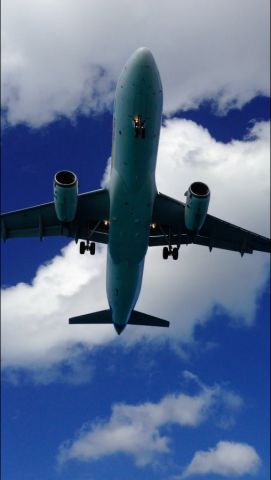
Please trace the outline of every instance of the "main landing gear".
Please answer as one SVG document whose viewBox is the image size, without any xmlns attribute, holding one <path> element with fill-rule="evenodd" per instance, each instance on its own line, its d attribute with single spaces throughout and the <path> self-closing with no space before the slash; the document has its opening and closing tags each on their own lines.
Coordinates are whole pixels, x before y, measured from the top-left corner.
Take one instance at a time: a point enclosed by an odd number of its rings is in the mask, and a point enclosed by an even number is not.
<svg viewBox="0 0 271 480">
<path fill-rule="evenodd" d="M 95 243 L 93 242 L 87 242 L 81 241 L 79 247 L 80 254 L 84 254 L 86 250 L 90 252 L 90 255 L 95 255 Z"/>
<path fill-rule="evenodd" d="M 158 225 L 165 239 L 165 243 L 168 243 L 168 246 L 164 246 L 162 252 L 163 259 L 167 260 L 169 256 L 172 256 L 173 260 L 178 260 L 179 254 L 179 249 L 181 244 L 180 241 L 180 235 L 175 235 L 175 240 L 173 237 L 173 243 L 172 240 L 172 232 L 170 228 L 169 227 L 168 232 L 165 232 L 162 226 L 163 225 Z M 177 245 L 177 246 L 173 248 L 172 243 L 178 244 Z M 177 238 L 177 243 L 176 240 L 176 236 Z"/>
<path fill-rule="evenodd" d="M 169 256 L 173 256 L 171 257 L 175 260 L 177 260 L 179 255 L 178 248 L 176 247 L 172 248 L 171 246 L 167 247 L 165 247 L 167 246 L 163 247 L 163 259 L 167 260 Z"/>
</svg>

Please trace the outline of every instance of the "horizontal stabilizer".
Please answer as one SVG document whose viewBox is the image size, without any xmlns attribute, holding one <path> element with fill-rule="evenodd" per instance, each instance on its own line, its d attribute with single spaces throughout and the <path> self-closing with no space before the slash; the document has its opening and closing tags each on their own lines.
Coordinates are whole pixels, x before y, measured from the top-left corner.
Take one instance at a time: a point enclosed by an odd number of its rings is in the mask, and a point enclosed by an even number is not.
<svg viewBox="0 0 271 480">
<path fill-rule="evenodd" d="M 112 324 L 112 319 L 111 312 L 108 308 L 108 310 L 104 310 L 87 314 L 75 317 L 69 319 L 69 324 Z"/>
<path fill-rule="evenodd" d="M 150 315 L 136 311 L 133 311 L 130 318 L 127 324 L 134 325 L 148 326 L 163 327 L 169 327 L 170 323 L 170 322 Z"/>
<path fill-rule="evenodd" d="M 69 320 L 69 324 L 112 324 L 112 315 L 109 309 L 70 318 Z M 169 327 L 170 322 L 147 314 L 136 311 L 132 311 L 130 318 L 128 322 L 129 325 L 153 326 L 160 327 Z"/>
</svg>

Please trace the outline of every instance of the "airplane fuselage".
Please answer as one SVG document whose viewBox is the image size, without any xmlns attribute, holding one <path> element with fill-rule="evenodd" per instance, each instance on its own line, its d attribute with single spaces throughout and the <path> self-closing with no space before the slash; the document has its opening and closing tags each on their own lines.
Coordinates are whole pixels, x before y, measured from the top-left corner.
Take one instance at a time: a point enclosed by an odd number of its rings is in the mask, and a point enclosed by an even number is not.
<svg viewBox="0 0 271 480">
<path fill-rule="evenodd" d="M 152 55 L 148 49 L 142 48 L 135 52 L 124 68 L 117 85 L 114 110 L 111 173 L 109 192 L 110 197 L 109 240 L 107 259 L 107 295 L 110 308 L 112 312 L 112 319 L 118 333 L 124 328 L 137 301 L 141 287 L 145 257 L 148 246 L 150 227 L 154 201 L 157 191 L 155 180 L 155 170 L 161 123 L 162 107 L 162 86 L 158 70 Z M 145 126 L 137 132 L 135 120 L 139 115 Z"/>
</svg>

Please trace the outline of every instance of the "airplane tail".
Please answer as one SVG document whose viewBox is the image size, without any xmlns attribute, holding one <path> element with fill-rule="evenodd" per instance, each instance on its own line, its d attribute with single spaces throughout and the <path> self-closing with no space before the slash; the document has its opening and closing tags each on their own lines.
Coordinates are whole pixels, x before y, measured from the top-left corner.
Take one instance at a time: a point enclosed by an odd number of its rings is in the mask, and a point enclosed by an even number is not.
<svg viewBox="0 0 271 480">
<path fill-rule="evenodd" d="M 108 310 L 104 310 L 71 318 L 69 320 L 69 324 L 112 324 L 112 317 L 111 312 L 108 308 Z M 131 325 L 151 326 L 160 327 L 169 327 L 170 322 L 147 314 L 136 311 L 132 311 L 128 324 Z"/>
</svg>

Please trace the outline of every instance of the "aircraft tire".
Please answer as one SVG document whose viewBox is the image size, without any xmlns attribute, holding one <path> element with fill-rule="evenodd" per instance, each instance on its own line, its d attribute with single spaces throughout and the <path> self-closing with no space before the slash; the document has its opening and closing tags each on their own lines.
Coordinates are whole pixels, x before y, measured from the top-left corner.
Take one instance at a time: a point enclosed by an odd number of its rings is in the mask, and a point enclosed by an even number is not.
<svg viewBox="0 0 271 480">
<path fill-rule="evenodd" d="M 81 241 L 79 247 L 80 254 L 84 254 L 86 249 L 85 242 Z"/>
<path fill-rule="evenodd" d="M 174 260 L 177 260 L 178 258 L 178 249 L 179 248 L 175 247 L 172 252 L 172 256 Z"/>
<path fill-rule="evenodd" d="M 164 260 L 168 259 L 169 253 L 168 247 L 163 247 L 163 259 L 166 259 Z"/>
<path fill-rule="evenodd" d="M 90 254 L 93 255 L 95 255 L 95 243 L 93 242 L 91 242 L 89 250 L 90 250 Z"/>
</svg>

